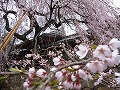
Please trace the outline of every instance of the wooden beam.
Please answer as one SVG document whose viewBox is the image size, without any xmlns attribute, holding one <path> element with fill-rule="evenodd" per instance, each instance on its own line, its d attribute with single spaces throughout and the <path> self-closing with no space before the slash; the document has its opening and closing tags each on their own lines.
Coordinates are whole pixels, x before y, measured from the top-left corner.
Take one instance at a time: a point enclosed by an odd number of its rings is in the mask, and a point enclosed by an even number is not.
<svg viewBox="0 0 120 90">
<path fill-rule="evenodd" d="M 13 28 L 5 38 L 4 40 L 0 45 L 0 50 L 4 50 L 10 41 L 13 36 L 16 32 L 19 27 L 23 21 L 27 13 L 27 12 L 23 14 L 16 23 L 14 27 Z"/>
</svg>

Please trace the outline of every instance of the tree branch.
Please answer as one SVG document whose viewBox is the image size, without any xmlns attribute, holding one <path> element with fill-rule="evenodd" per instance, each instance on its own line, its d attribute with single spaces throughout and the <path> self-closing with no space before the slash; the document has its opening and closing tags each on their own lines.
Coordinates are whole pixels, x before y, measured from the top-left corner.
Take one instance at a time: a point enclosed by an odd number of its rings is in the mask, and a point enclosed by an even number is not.
<svg viewBox="0 0 120 90">
<path fill-rule="evenodd" d="M 70 66 L 77 65 L 84 64 L 92 60 L 90 59 L 86 60 L 82 60 L 78 62 L 73 62 L 69 64 L 65 65 L 64 65 L 60 67 L 56 70 L 50 73 L 49 74 L 46 79 L 46 80 L 39 88 L 39 90 L 41 90 L 52 80 L 54 75 L 55 75 L 55 73 L 61 70 Z"/>
<path fill-rule="evenodd" d="M 22 74 L 26 75 L 26 73 L 20 73 L 8 72 L 0 72 L 0 75 L 18 75 Z"/>
<path fill-rule="evenodd" d="M 16 14 L 16 12 L 14 11 L 5 11 L 5 15 L 2 17 L 4 18 L 6 22 L 6 26 L 5 27 L 8 32 L 9 32 L 13 29 L 9 28 L 9 21 L 7 17 L 7 16 L 9 13 Z M 24 35 L 20 35 L 17 33 L 14 34 L 16 37 L 17 38 L 21 40 L 24 41 L 27 39 Z"/>
</svg>

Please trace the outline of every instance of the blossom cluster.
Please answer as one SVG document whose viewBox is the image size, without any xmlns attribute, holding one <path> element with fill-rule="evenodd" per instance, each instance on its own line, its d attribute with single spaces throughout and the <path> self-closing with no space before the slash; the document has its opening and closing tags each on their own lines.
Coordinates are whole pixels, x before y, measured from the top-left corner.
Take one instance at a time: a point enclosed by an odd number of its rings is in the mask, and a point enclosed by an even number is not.
<svg viewBox="0 0 120 90">
<path fill-rule="evenodd" d="M 32 88 L 34 85 L 35 79 L 37 78 L 41 79 L 45 77 L 46 77 L 47 73 L 44 69 L 39 69 L 36 71 L 34 67 L 30 68 L 29 69 L 28 74 L 28 78 L 26 80 L 23 84 L 24 87 L 27 88 Z"/>
<path fill-rule="evenodd" d="M 111 68 L 108 72 L 101 72 L 100 75 L 97 80 L 94 84 L 94 86 L 98 86 L 96 85 L 107 83 L 108 85 L 108 87 L 118 87 L 116 86 L 120 85 L 120 73 L 117 72 L 112 70 Z M 112 77 L 111 78 L 111 79 L 108 78 Z M 114 77 L 116 78 L 113 78 Z"/>
<path fill-rule="evenodd" d="M 118 39 L 114 38 L 108 43 L 110 44 L 106 45 L 98 45 L 97 47 L 93 52 L 93 54 L 94 60 L 89 62 L 89 63 L 86 64 L 86 66 L 90 71 L 94 73 L 98 72 L 102 72 L 108 67 L 115 67 L 115 66 L 120 64 L 120 57 L 119 53 L 118 48 L 120 48 L 120 41 Z"/>
<path fill-rule="evenodd" d="M 104 79 L 104 77 L 106 77 L 112 74 L 113 72 L 111 69 L 107 72 L 108 73 L 104 72 L 108 67 L 111 68 L 118 66 L 120 63 L 120 57 L 118 48 L 120 48 L 120 42 L 117 38 L 113 38 L 108 44 L 104 45 L 99 45 L 94 49 L 92 54 L 93 56 L 92 60 L 87 63 L 83 65 L 80 64 L 68 66 L 63 68 L 59 70 L 59 68 L 73 62 L 67 61 L 62 57 L 61 53 L 58 55 L 54 54 L 56 53 L 50 53 L 49 51 L 49 55 L 51 55 L 54 66 L 53 66 L 49 69 L 49 73 L 47 71 L 41 68 L 37 72 L 34 67 L 30 68 L 28 74 L 28 79 L 24 82 L 23 86 L 27 88 L 34 86 L 34 84 L 32 83 L 36 82 L 35 78 L 38 77 L 40 78 L 40 82 L 42 78 L 49 77 L 49 74 L 51 72 L 53 72 L 54 73 L 54 80 L 50 80 L 52 84 L 54 81 L 55 80 L 57 80 L 57 82 L 53 84 L 52 85 L 52 87 L 50 83 L 48 83 L 45 89 L 46 90 L 51 90 L 51 88 L 55 85 L 56 88 L 60 90 L 69 90 L 67 89 L 74 90 L 81 90 L 82 86 L 82 82 L 84 81 L 88 83 L 90 80 L 94 80 L 94 76 L 96 73 L 99 74 L 98 78 L 94 84 L 95 86 L 101 84 Z M 80 59 L 84 59 L 88 53 L 89 52 L 89 48 L 84 45 L 80 44 L 79 44 L 75 46 L 74 50 L 74 54 L 76 54 Z M 114 72 L 113 77 L 114 75 L 115 77 L 112 82 L 114 83 L 115 82 L 118 86 L 120 83 L 120 73 Z M 28 55 L 27 55 L 27 57 L 32 57 Z M 38 78 L 37 80 L 39 81 Z"/>
<path fill-rule="evenodd" d="M 91 74 L 90 73 L 85 71 L 81 69 L 79 69 L 74 72 L 68 72 L 67 70 L 63 69 L 63 70 L 56 72 L 55 76 L 57 79 L 60 85 L 58 88 L 61 89 L 70 89 L 74 90 L 72 89 L 76 90 L 80 90 L 81 88 L 81 84 L 80 80 L 82 79 L 86 81 L 91 80 L 93 79 Z M 73 68 L 73 69 L 77 69 L 75 68 L 74 68 L 75 67 L 79 67 L 77 66 L 76 66 L 72 67 L 67 67 L 72 69 Z"/>
<path fill-rule="evenodd" d="M 30 69 L 28 68 L 32 66 L 33 63 L 35 67 L 36 68 L 40 68 L 41 67 L 48 68 L 49 64 L 47 63 L 48 61 L 49 60 L 45 59 L 38 54 L 26 54 L 24 59 L 22 60 L 12 60 L 12 61 L 11 65 L 12 63 L 11 67 L 16 67 L 21 68 L 21 67 L 26 69 Z"/>
</svg>

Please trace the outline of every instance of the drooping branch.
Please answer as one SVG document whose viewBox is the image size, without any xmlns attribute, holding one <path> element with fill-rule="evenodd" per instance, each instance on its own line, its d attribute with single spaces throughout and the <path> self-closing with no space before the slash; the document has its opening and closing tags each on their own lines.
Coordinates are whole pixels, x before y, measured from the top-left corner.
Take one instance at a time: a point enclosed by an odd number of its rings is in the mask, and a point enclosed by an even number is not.
<svg viewBox="0 0 120 90">
<path fill-rule="evenodd" d="M 17 13 L 14 11 L 5 11 L 4 9 L 5 15 L 2 17 L 4 18 L 6 22 L 6 26 L 5 27 L 8 32 L 12 31 L 11 30 L 9 27 L 9 21 L 7 17 L 8 14 L 11 13 L 15 15 Z"/>
<path fill-rule="evenodd" d="M 87 24 L 88 22 L 84 20 L 72 19 L 66 19 L 64 16 L 64 21 L 61 23 L 68 23 L 72 22 L 75 23 L 73 22 L 83 23 Z"/>
<path fill-rule="evenodd" d="M 59 22 L 61 22 L 60 17 L 61 19 L 60 9 L 61 9 L 58 5 L 58 18 Z"/>
<path fill-rule="evenodd" d="M 6 26 L 5 27 L 8 32 L 10 32 L 12 30 L 9 26 L 9 21 L 7 17 L 7 16 L 9 13 L 16 14 L 16 12 L 14 11 L 6 11 L 5 15 L 3 17 L 6 22 Z M 25 41 L 27 38 L 23 35 L 21 35 L 17 33 L 15 33 L 16 38 L 21 39 L 19 40 Z"/>
<path fill-rule="evenodd" d="M 27 40 L 26 36 L 32 32 L 33 31 L 33 27 L 35 27 L 36 34 L 35 35 L 39 32 L 40 28 L 39 30 L 39 26 L 36 20 L 36 19 L 31 16 L 29 15 L 31 14 L 28 15 L 30 19 L 30 30 L 26 31 L 25 33 L 21 35 L 17 33 L 15 33 L 16 38 L 17 38 L 23 41 Z M 11 30 L 11 28 L 9 26 L 9 21 L 7 16 L 9 13 L 16 14 L 16 12 L 14 11 L 4 11 L 5 13 L 6 14 L 2 17 L 4 18 L 6 22 L 6 26 L 5 27 L 8 32 L 12 31 Z"/>
<path fill-rule="evenodd" d="M 50 21 L 53 13 L 53 9 L 52 4 L 53 6 L 53 0 L 51 0 L 50 7 L 49 6 L 50 10 L 50 15 L 49 19 Z"/>
</svg>

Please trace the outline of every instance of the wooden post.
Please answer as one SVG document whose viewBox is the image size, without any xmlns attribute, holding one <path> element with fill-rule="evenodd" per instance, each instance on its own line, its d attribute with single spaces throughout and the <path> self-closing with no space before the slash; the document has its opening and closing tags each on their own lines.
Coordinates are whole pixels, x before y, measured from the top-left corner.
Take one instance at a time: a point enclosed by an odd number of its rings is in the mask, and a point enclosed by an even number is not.
<svg viewBox="0 0 120 90">
<path fill-rule="evenodd" d="M 4 40 L 0 45 L 0 50 L 4 50 L 7 45 L 13 36 L 16 32 L 18 28 L 23 21 L 27 13 L 27 12 L 23 14 L 17 22 L 15 26 L 13 28 L 5 38 Z"/>
</svg>

